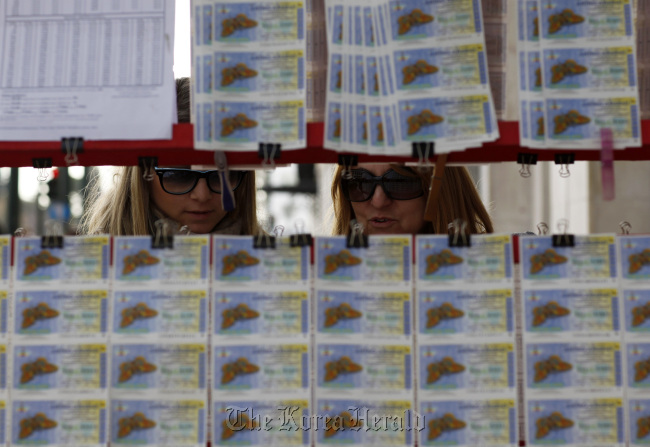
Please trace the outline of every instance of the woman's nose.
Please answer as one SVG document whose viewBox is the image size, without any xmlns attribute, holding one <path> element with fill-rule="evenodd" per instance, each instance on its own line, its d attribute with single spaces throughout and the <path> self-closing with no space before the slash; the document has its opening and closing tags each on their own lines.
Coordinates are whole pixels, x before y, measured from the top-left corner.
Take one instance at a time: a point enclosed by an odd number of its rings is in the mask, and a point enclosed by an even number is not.
<svg viewBox="0 0 650 447">
<path fill-rule="evenodd" d="M 198 182 L 194 189 L 190 192 L 190 198 L 200 201 L 204 201 L 209 200 L 212 196 L 212 192 L 209 188 L 207 183 L 207 179 L 203 178 L 198 180 Z"/>
<path fill-rule="evenodd" d="M 377 208 L 380 208 L 390 204 L 391 200 L 386 194 L 382 186 L 381 185 L 377 185 L 370 200 L 371 205 Z"/>
</svg>

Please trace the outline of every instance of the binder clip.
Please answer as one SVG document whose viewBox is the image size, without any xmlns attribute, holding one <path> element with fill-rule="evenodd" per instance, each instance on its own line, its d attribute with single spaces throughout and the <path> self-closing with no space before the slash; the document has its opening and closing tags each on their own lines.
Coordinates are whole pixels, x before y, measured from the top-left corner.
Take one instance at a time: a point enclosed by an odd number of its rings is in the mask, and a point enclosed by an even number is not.
<svg viewBox="0 0 650 447">
<path fill-rule="evenodd" d="M 178 233 L 180 235 L 191 235 L 192 233 L 188 226 L 186 225 L 184 225 L 179 228 Z"/>
<path fill-rule="evenodd" d="M 575 164 L 575 153 L 555 153 L 555 164 L 561 166 L 559 173 L 561 178 L 568 178 L 570 175 L 568 164 Z"/>
<path fill-rule="evenodd" d="M 621 230 L 621 234 L 624 235 L 630 235 L 631 225 L 630 223 L 626 221 L 623 221 L 619 223 L 619 226 Z"/>
<path fill-rule="evenodd" d="M 41 249 L 63 249 L 63 233 L 61 223 L 56 221 L 51 220 L 46 222 L 46 234 L 41 237 Z"/>
<path fill-rule="evenodd" d="M 154 169 L 158 164 L 158 157 L 138 157 L 138 164 L 143 171 L 143 179 L 147 181 L 151 181 L 155 178 L 155 174 Z"/>
<path fill-rule="evenodd" d="M 435 142 L 428 142 L 422 141 L 420 142 L 412 142 L 412 157 L 418 159 L 418 166 L 424 166 L 430 164 L 429 160 L 435 155 Z"/>
<path fill-rule="evenodd" d="M 61 139 L 61 150 L 65 155 L 64 160 L 68 166 L 75 165 L 78 163 L 78 154 L 83 153 L 83 137 L 65 137 Z"/>
<path fill-rule="evenodd" d="M 539 236 L 543 236 L 547 235 L 548 231 L 548 226 L 545 222 L 541 222 L 537 225 L 538 235 Z"/>
<path fill-rule="evenodd" d="M 221 188 L 221 203 L 223 208 L 226 212 L 234 210 L 236 206 L 235 198 L 233 190 L 229 180 L 229 171 L 228 164 L 225 152 L 221 151 L 216 151 L 214 154 L 214 161 L 219 173 Z"/>
<path fill-rule="evenodd" d="M 13 235 L 15 238 L 24 237 L 27 235 L 27 231 L 22 227 L 18 227 L 14 232 Z"/>
<path fill-rule="evenodd" d="M 558 223 L 558 229 L 560 233 L 552 236 L 552 247 L 575 247 L 575 237 L 571 234 L 567 234 L 568 224 L 568 219 L 561 219 Z"/>
<path fill-rule="evenodd" d="M 538 155 L 534 153 L 524 153 L 520 152 L 517 156 L 517 163 L 522 165 L 519 171 L 520 175 L 524 178 L 528 178 L 531 176 L 530 167 L 532 165 L 537 165 Z"/>
<path fill-rule="evenodd" d="M 152 242 L 151 249 L 173 249 L 173 236 L 170 230 L 170 222 L 166 219 L 160 219 L 155 222 L 156 230 L 155 235 L 152 236 Z"/>
<path fill-rule="evenodd" d="M 300 247 L 311 246 L 313 242 L 313 239 L 311 234 L 303 232 L 303 224 L 297 222 L 295 225 L 297 233 L 290 236 L 290 247 Z"/>
<path fill-rule="evenodd" d="M 258 249 L 276 249 L 276 237 L 270 235 L 260 230 L 257 236 L 253 236 L 253 248 Z"/>
<path fill-rule="evenodd" d="M 263 159 L 262 164 L 263 167 L 267 167 L 271 169 L 275 169 L 275 160 L 280 159 L 281 155 L 281 143 L 266 143 L 260 142 L 258 152 L 258 158 Z"/>
<path fill-rule="evenodd" d="M 352 166 L 358 165 L 358 155 L 338 154 L 338 165 L 342 166 L 343 170 L 341 174 L 342 178 L 349 179 L 351 178 L 351 173 L 350 171 Z"/>
<path fill-rule="evenodd" d="M 453 233 L 448 234 L 448 247 L 471 247 L 471 242 L 470 235 L 466 233 L 467 222 L 460 219 L 457 219 L 448 225 L 448 229 L 453 230 Z"/>
<path fill-rule="evenodd" d="M 347 238 L 346 245 L 347 248 L 368 248 L 368 236 L 362 233 L 364 228 L 362 224 L 357 222 L 356 220 L 352 220 L 350 224 L 350 233 Z"/>
<path fill-rule="evenodd" d="M 37 180 L 41 182 L 46 181 L 49 175 L 46 169 L 49 169 L 53 167 L 52 158 L 32 158 L 33 167 L 38 170 L 37 176 Z"/>
</svg>

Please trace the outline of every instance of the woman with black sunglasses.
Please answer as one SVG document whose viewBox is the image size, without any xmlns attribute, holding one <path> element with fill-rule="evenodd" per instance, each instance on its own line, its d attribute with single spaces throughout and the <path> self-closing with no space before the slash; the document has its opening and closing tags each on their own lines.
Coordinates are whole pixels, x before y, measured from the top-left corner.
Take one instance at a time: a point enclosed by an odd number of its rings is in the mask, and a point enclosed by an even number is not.
<svg viewBox="0 0 650 447">
<path fill-rule="evenodd" d="M 431 222 L 424 220 L 424 213 L 434 168 L 411 168 L 395 164 L 363 164 L 346 171 L 342 166 L 337 169 L 333 180 L 331 192 L 334 206 L 334 234 L 342 235 L 350 233 L 350 220 L 355 219 L 364 226 L 364 234 L 448 234 L 448 224 L 459 218 L 467 222 L 467 231 L 471 233 L 492 233 L 493 229 L 490 217 L 481 200 L 474 184 L 466 168 L 462 167 L 446 167 L 436 207 L 435 220 Z"/>
<path fill-rule="evenodd" d="M 98 175 L 89 187 L 88 205 L 81 220 L 79 232 L 83 234 L 107 233 L 113 235 L 154 235 L 156 230 L 155 222 L 162 218 L 168 218 L 187 228 L 193 233 L 213 233 L 239 235 L 253 235 L 259 232 L 256 207 L 255 171 L 230 171 L 229 178 L 236 206 L 233 211 L 226 212 L 222 204 L 222 192 L 219 171 L 193 166 L 155 167 L 155 178 L 146 180 L 140 167 L 129 166 L 116 168 L 112 187 L 107 191 L 101 192 Z M 190 78 L 176 79 L 178 122 L 190 122 Z"/>
</svg>

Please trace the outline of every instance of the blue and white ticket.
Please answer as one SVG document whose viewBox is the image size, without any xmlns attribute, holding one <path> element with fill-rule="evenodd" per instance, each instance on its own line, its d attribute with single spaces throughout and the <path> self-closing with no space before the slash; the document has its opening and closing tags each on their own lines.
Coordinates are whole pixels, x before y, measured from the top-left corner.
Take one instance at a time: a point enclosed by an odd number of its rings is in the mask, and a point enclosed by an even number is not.
<svg viewBox="0 0 650 447">
<path fill-rule="evenodd" d="M 417 330 L 419 342 L 448 342 L 453 341 L 466 342 L 471 339 L 478 340 L 501 338 L 511 339 L 514 335 L 514 298 L 512 289 L 491 289 L 489 290 L 419 290 L 417 297 Z"/>
<path fill-rule="evenodd" d="M 199 400 L 132 400 L 112 399 L 111 406 L 110 445 L 126 445 L 181 447 L 204 447 L 207 440 L 207 405 L 205 401 Z"/>
<path fill-rule="evenodd" d="M 9 313 L 10 297 L 13 291 L 7 290 L 0 290 L 0 341 L 4 341 L 8 338 L 9 330 Z"/>
<path fill-rule="evenodd" d="M 402 292 L 370 291 L 351 291 L 329 290 L 325 288 L 317 290 L 316 297 L 316 330 L 319 335 L 327 336 L 329 340 L 337 339 L 341 340 L 359 337 L 369 337 L 376 340 L 381 338 L 396 341 L 400 339 L 410 343 L 412 335 L 411 322 L 412 314 L 411 293 L 407 291 Z"/>
<path fill-rule="evenodd" d="M 628 421 L 627 426 L 627 434 L 630 446 L 644 446 L 648 444 L 650 431 L 648 424 L 650 421 L 650 399 L 633 399 L 631 398 L 627 400 Z"/>
<path fill-rule="evenodd" d="M 514 343 L 474 344 L 443 345 L 419 344 L 418 371 L 419 394 L 422 398 L 429 397 L 446 398 L 469 395 L 494 393 L 505 394 L 514 396 L 516 381 L 515 348 Z"/>
<path fill-rule="evenodd" d="M 419 402 L 420 415 L 426 422 L 426 428 L 419 433 L 420 446 L 456 446 L 460 447 L 481 446 L 507 446 L 514 447 L 518 446 L 517 427 L 517 411 L 514 399 L 497 399 L 475 400 L 434 401 L 423 400 Z"/>
<path fill-rule="evenodd" d="M 623 398 L 590 398 L 559 400 L 528 400 L 526 408 L 526 422 L 527 444 L 535 446 L 546 446 L 550 445 L 572 447 L 625 447 L 625 426 Z"/>
<path fill-rule="evenodd" d="M 181 393 L 185 396 L 193 392 L 201 396 L 206 395 L 207 365 L 207 346 L 203 344 L 118 344 L 114 343 L 111 348 L 111 389 L 113 398 L 121 397 L 128 398 L 138 394 L 158 395 L 168 393 Z"/>
<path fill-rule="evenodd" d="M 312 422 L 312 417 L 308 400 L 214 400 L 213 405 L 212 444 L 227 446 L 236 445 L 257 446 L 261 447 L 271 445 L 301 446 L 306 447 L 310 446 L 313 431 Z"/>
<path fill-rule="evenodd" d="M 92 284 L 98 286 L 107 286 L 109 281 L 109 236 L 79 236 L 63 238 L 63 248 L 42 248 L 43 240 L 39 237 L 33 237 L 15 238 L 14 278 L 16 287 L 26 288 L 30 287 L 59 286 L 65 287 L 71 283 L 78 286 Z"/>
<path fill-rule="evenodd" d="M 637 285 L 644 285 L 650 283 L 650 236 L 617 236 L 617 241 L 619 249 L 621 268 L 621 278 L 624 284 L 633 287 Z"/>
<path fill-rule="evenodd" d="M 26 401 L 18 399 L 11 402 L 11 430 L 9 434 L 11 445 L 39 445 L 53 447 L 98 447 L 107 445 L 108 429 L 108 421 L 107 400 L 69 400 L 65 399 L 49 400 L 34 400 Z M 1 413 L 5 413 L 4 406 Z"/>
<path fill-rule="evenodd" d="M 648 334 L 650 334 L 650 288 L 622 289 L 623 313 L 625 336 L 626 342 L 639 341 L 647 340 Z"/>
<path fill-rule="evenodd" d="M 275 285 L 284 286 L 290 285 L 294 289 L 308 286 L 310 256 L 308 247 L 291 247 L 288 238 L 276 238 L 276 248 L 254 248 L 255 236 L 221 236 L 215 235 L 213 239 L 214 254 L 213 261 L 213 279 L 222 287 L 253 287 L 258 290 L 261 283 L 266 287 Z"/>
<path fill-rule="evenodd" d="M 166 289 L 171 286 L 176 286 L 207 287 L 209 280 L 209 256 L 210 244 L 208 236 L 202 235 L 174 236 L 174 248 L 152 248 L 153 238 L 145 236 L 120 236 L 114 238 L 114 262 L 115 284 L 116 288 L 146 286 L 151 287 L 153 283 L 158 287 L 163 285 Z"/>
<path fill-rule="evenodd" d="M 630 395 L 638 395 L 640 392 L 647 395 L 650 391 L 650 343 L 627 342 L 626 349 L 627 382 Z"/>
<path fill-rule="evenodd" d="M 308 340 L 310 332 L 309 293 L 305 291 L 283 291 L 263 292 L 241 291 L 218 291 L 213 294 L 212 312 L 213 316 L 213 342 L 226 342 L 230 340 L 245 339 L 251 339 L 289 337 L 294 340 L 300 338 Z"/>
<path fill-rule="evenodd" d="M 439 236 L 417 235 L 416 240 L 416 257 L 418 286 L 423 289 L 429 287 L 438 287 L 442 286 L 452 288 L 470 283 L 480 284 L 483 289 L 488 284 L 493 287 L 499 284 L 511 286 L 513 279 L 512 243 L 510 235 L 485 235 L 480 236 L 472 235 L 470 247 L 449 247 L 449 238 L 445 236 Z"/>
<path fill-rule="evenodd" d="M 617 342 L 538 343 L 529 343 L 524 346 L 525 370 L 525 383 L 528 399 L 548 395 L 551 391 L 558 396 L 570 392 L 585 395 L 591 393 L 605 392 L 622 397 L 624 386 L 624 375 L 621 343 Z"/>
<path fill-rule="evenodd" d="M 9 285 L 11 278 L 10 279 L 11 253 L 11 236 L 7 235 L 0 235 L 0 288 L 7 288 Z"/>
<path fill-rule="evenodd" d="M 161 337 L 166 338 L 206 338 L 208 331 L 208 293 L 206 289 L 191 290 L 117 290 L 113 291 L 112 310 L 112 336 L 115 341 L 136 340 L 157 340 Z"/>
</svg>

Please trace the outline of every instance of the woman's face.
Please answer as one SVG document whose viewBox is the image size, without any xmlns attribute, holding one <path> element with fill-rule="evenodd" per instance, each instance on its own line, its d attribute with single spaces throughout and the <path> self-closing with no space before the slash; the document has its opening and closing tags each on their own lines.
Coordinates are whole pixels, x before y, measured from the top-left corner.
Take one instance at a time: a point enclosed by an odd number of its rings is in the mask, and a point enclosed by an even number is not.
<svg viewBox="0 0 650 447">
<path fill-rule="evenodd" d="M 377 185 L 370 199 L 363 202 L 350 202 L 358 223 L 363 224 L 365 233 L 369 235 L 380 234 L 417 234 L 425 224 L 424 215 L 426 200 L 424 196 L 408 200 L 394 200 L 389 198 L 381 186 Z M 366 170 L 376 176 L 381 176 L 391 169 L 390 164 L 362 164 L 357 167 Z"/>
<path fill-rule="evenodd" d="M 209 189 L 205 178 L 200 179 L 194 189 L 188 193 L 180 195 L 169 194 L 163 190 L 157 176 L 151 183 L 150 198 L 158 209 L 167 217 L 177 222 L 182 226 L 186 225 L 192 233 L 202 234 L 209 233 L 223 218 L 226 214 L 221 203 L 221 195 L 213 192 Z M 190 169 L 189 165 L 181 168 Z M 192 166 L 192 170 L 200 168 Z"/>
</svg>

